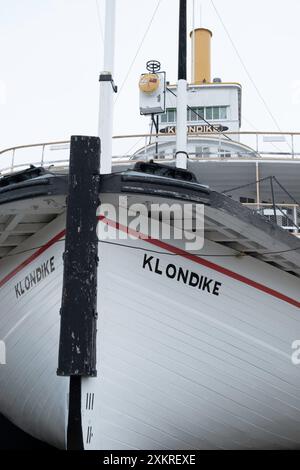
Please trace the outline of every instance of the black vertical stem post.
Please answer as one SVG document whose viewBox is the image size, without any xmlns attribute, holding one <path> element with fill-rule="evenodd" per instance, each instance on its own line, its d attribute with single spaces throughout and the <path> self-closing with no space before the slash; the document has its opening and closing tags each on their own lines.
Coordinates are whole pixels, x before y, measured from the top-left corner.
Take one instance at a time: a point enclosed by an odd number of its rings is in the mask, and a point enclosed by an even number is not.
<svg viewBox="0 0 300 470">
<path fill-rule="evenodd" d="M 57 375 L 70 377 L 69 392 L 69 407 L 67 437 L 67 449 L 72 450 L 78 450 L 83 449 L 83 444 L 81 414 L 81 377 L 96 377 L 96 332 L 97 310 L 97 271 L 98 259 L 97 218 L 96 213 L 100 202 L 99 197 L 100 139 L 96 137 L 72 136 L 71 141 L 69 172 L 69 189 L 67 201 L 67 212 L 62 301 L 58 366 Z"/>
<path fill-rule="evenodd" d="M 69 407 L 68 412 L 67 435 L 67 450 L 84 450 L 83 436 L 82 427 L 81 404 L 81 376 L 71 376 L 69 386 Z"/>
<path fill-rule="evenodd" d="M 62 299 L 58 375 L 69 376 L 96 376 L 96 319 L 98 244 L 96 229 L 97 225 L 96 211 L 99 205 L 99 178 L 100 156 L 100 139 L 96 137 L 73 136 L 71 142 L 69 177 L 69 190 L 67 206 L 66 238 L 65 243 L 63 288 Z"/>
<path fill-rule="evenodd" d="M 186 0 L 180 0 L 179 13 L 179 28 L 178 63 L 178 80 L 187 80 L 187 4 Z"/>
</svg>

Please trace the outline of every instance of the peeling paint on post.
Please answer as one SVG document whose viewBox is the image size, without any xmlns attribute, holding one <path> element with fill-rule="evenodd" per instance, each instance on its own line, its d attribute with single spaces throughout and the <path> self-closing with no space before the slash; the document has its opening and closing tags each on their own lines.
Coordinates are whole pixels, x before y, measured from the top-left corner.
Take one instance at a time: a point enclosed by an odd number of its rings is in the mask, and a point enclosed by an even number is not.
<svg viewBox="0 0 300 470">
<path fill-rule="evenodd" d="M 96 212 L 99 205 L 99 193 L 100 139 L 96 137 L 72 136 L 71 141 L 69 178 L 69 188 L 67 206 L 66 239 L 65 243 L 63 288 L 61 312 L 61 320 L 58 367 L 57 374 L 61 376 L 82 377 L 91 377 L 96 376 L 96 353 L 97 289 L 98 242 L 96 230 L 97 223 Z"/>
</svg>

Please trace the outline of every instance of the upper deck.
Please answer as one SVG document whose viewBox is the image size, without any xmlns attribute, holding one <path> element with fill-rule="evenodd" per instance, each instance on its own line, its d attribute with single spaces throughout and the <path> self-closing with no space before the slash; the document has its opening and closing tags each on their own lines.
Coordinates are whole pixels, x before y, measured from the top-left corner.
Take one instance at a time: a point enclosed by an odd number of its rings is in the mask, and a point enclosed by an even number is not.
<svg viewBox="0 0 300 470">
<path fill-rule="evenodd" d="M 211 188 L 224 193 L 246 205 L 297 236 L 300 236 L 300 184 L 300 132 L 283 133 L 279 132 L 209 132 L 205 133 L 192 129 L 188 136 L 189 169 L 194 172 L 201 183 L 208 184 Z M 172 133 L 121 135 L 113 137 L 113 172 L 128 168 L 138 160 L 157 160 L 175 165 L 175 155 L 176 135 Z M 69 140 L 17 146 L 0 151 L 0 175 L 7 175 L 27 168 L 32 165 L 49 169 L 53 172 L 68 173 Z"/>
</svg>

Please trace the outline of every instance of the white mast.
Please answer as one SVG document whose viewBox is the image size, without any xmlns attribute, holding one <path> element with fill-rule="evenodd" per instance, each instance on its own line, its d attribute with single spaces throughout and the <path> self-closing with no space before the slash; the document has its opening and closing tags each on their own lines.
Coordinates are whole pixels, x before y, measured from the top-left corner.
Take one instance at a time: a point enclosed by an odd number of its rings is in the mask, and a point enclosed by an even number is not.
<svg viewBox="0 0 300 470">
<path fill-rule="evenodd" d="M 178 74 L 177 99 L 177 107 L 176 148 L 176 167 L 178 168 L 187 169 L 187 87 L 186 64 L 187 46 L 186 41 L 187 27 L 186 23 L 187 9 L 186 0 L 180 0 L 179 38 Z"/>
<path fill-rule="evenodd" d="M 111 173 L 112 167 L 112 143 L 113 121 L 113 97 L 115 89 L 113 80 L 114 74 L 115 31 L 115 12 L 116 0 L 106 0 L 105 17 L 104 59 L 104 70 L 100 75 L 100 90 L 99 113 L 99 121 L 98 134 L 101 140 L 101 149 L 100 172 L 102 174 L 107 174 Z"/>
</svg>

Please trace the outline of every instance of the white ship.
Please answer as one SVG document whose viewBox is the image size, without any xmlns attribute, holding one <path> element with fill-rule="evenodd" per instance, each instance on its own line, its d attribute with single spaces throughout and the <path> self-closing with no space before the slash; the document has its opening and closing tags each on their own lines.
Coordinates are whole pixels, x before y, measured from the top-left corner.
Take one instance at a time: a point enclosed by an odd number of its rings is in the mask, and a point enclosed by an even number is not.
<svg viewBox="0 0 300 470">
<path fill-rule="evenodd" d="M 195 73 L 184 97 L 184 78 L 166 88 L 164 112 L 158 115 L 158 128 L 150 138 L 145 134 L 145 146 L 131 156 L 114 156 L 112 171 L 102 171 L 100 201 L 116 206 L 119 196 L 126 196 L 128 204 L 177 204 L 178 210 L 187 203 L 204 206 L 204 247 L 189 251 L 182 239 L 143 238 L 137 230 L 135 239 L 99 243 L 97 348 L 97 377 L 76 377 L 77 397 L 80 401 L 80 414 L 73 417 L 69 399 L 70 378 L 57 376 L 63 277 L 66 201 L 68 186 L 68 161 L 60 156 L 53 158 L 56 148 L 61 156 L 61 143 L 45 143 L 1 151 L 3 165 L 0 183 L 0 339 L 5 342 L 7 364 L 0 367 L 0 412 L 19 427 L 33 436 L 59 448 L 70 448 L 68 426 L 76 424 L 75 440 L 79 448 L 89 449 L 300 449 L 300 368 L 292 362 L 293 345 L 300 337 L 300 239 L 300 185 L 300 163 L 296 133 L 241 133 L 241 85 L 210 78 L 210 30 L 198 29 L 193 33 Z M 123 233 L 127 228 L 107 218 L 99 217 L 99 227 L 108 225 Z M 169 224 L 180 232 L 176 212 Z M 107 24 L 113 23 L 113 8 L 108 8 Z M 104 135 L 102 145 L 104 153 L 111 144 Z M 141 90 L 141 103 L 152 97 Z M 30 156 L 37 149 L 41 151 L 38 161 Z M 111 82 L 103 85 L 111 99 Z"/>
</svg>

